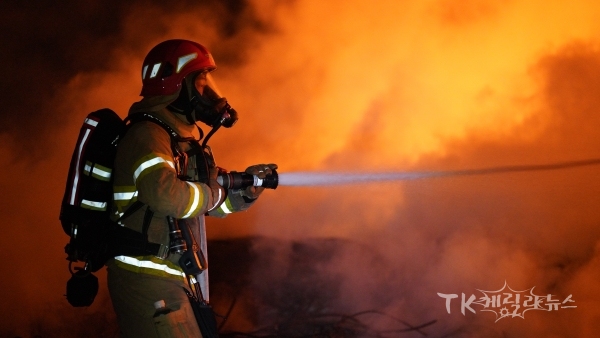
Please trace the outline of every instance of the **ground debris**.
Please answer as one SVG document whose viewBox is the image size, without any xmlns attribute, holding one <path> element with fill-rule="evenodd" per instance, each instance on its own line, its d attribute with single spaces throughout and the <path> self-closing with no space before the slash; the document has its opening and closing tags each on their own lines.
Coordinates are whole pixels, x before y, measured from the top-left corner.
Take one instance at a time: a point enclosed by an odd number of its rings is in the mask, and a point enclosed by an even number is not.
<svg viewBox="0 0 600 338">
<path fill-rule="evenodd" d="M 435 319 L 422 324 L 416 325 L 412 325 L 404 321 L 377 310 L 369 310 L 355 313 L 351 315 L 337 314 L 326 314 L 306 316 L 298 316 L 291 320 L 272 325 L 266 326 L 252 332 L 221 332 L 220 337 L 254 337 L 259 338 L 282 337 L 296 338 L 311 337 L 325 337 L 329 338 L 348 337 L 370 337 L 381 338 L 396 337 L 401 333 L 415 332 L 427 337 L 427 333 L 421 329 L 423 329 L 436 323 Z M 369 323 L 375 317 L 379 317 L 395 323 L 396 328 L 391 328 L 387 324 L 385 329 L 380 329 Z"/>
</svg>

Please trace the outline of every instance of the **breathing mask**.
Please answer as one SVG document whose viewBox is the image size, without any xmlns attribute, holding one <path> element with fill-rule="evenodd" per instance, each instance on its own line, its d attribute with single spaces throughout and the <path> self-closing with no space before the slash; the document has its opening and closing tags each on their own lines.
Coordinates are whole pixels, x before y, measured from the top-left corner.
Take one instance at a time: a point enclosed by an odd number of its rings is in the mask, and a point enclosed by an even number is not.
<svg viewBox="0 0 600 338">
<path fill-rule="evenodd" d="M 172 111 L 184 115 L 190 124 L 194 124 L 198 121 L 202 122 L 214 129 L 222 126 L 229 128 L 235 124 L 238 118 L 238 114 L 229 104 L 225 98 L 221 96 L 210 73 L 206 72 L 191 74 L 182 81 L 182 86 L 179 97 L 167 107 Z"/>
</svg>

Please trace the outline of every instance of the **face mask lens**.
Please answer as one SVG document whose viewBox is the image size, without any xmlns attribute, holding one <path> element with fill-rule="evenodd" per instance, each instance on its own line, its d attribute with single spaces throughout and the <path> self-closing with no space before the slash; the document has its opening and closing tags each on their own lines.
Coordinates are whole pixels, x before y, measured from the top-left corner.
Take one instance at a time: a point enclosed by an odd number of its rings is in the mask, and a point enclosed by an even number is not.
<svg viewBox="0 0 600 338">
<path fill-rule="evenodd" d="M 223 96 L 217 86 L 213 76 L 212 77 L 211 73 L 206 73 L 205 77 L 206 79 L 206 86 L 209 90 L 210 95 L 214 97 L 216 99 L 223 97 Z"/>
<path fill-rule="evenodd" d="M 234 125 L 238 118 L 237 113 L 227 102 L 225 98 L 220 93 L 211 74 L 207 72 L 204 72 L 197 75 L 200 79 L 196 78 L 196 87 L 193 95 L 196 96 L 195 109 L 195 119 L 213 127 L 219 124 L 227 128 L 229 128 Z"/>
</svg>

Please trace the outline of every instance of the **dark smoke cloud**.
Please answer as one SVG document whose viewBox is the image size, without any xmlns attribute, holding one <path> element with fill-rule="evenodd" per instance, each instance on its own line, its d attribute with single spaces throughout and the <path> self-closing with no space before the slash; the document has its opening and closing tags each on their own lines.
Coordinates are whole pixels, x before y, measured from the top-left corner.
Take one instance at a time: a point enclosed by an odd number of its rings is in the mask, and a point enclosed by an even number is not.
<svg viewBox="0 0 600 338">
<path fill-rule="evenodd" d="M 52 141 L 52 133 L 72 117 L 73 110 L 57 108 L 64 103 L 65 107 L 76 106 L 77 102 L 63 102 L 62 92 L 75 76 L 82 73 L 106 73 L 118 71 L 120 65 L 115 61 L 115 52 L 125 49 L 142 57 L 157 36 L 164 34 L 176 26 L 189 25 L 195 22 L 177 22 L 173 14 L 185 12 L 197 14 L 187 19 L 202 21 L 213 26 L 223 44 L 212 49 L 220 65 L 233 66 L 243 64 L 245 56 L 244 51 L 253 40 L 239 38 L 240 33 L 249 31 L 268 33 L 269 27 L 256 16 L 251 6 L 245 1 L 189 1 L 166 3 L 162 1 L 85 1 L 66 1 L 59 4 L 50 1 L 32 2 L 4 1 L 0 7 L 1 30 L 0 41 L 4 51 L 0 57 L 3 77 L 0 89 L 4 98 L 3 112 L 0 116 L 0 134 L 15 141 L 13 147 L 17 153 L 24 150 L 42 157 L 47 156 L 57 144 Z M 133 62 L 130 67 L 142 67 Z"/>
<path fill-rule="evenodd" d="M 2 72 L 5 79 L 0 88 L 5 99 L 0 132 L 9 134 L 20 139 L 31 139 L 31 137 L 18 137 L 51 128 L 52 124 L 62 120 L 68 112 L 55 111 L 46 104 L 73 76 L 82 71 L 110 69 L 109 59 L 105 57 L 116 44 L 120 33 L 120 19 L 126 8 L 121 2 L 110 2 L 103 6 L 101 1 L 84 2 L 68 1 L 59 5 L 52 2 L 3 2 L 1 13 L 2 29 L 1 42 L 5 52 L 2 55 Z"/>
</svg>

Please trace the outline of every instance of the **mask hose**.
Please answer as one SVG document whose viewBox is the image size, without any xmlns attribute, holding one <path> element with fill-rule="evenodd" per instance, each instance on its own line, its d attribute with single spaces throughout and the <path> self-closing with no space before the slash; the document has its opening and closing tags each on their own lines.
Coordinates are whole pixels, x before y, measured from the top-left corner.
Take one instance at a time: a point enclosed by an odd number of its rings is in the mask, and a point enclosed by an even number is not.
<svg viewBox="0 0 600 338">
<path fill-rule="evenodd" d="M 219 123 L 215 124 L 215 125 L 211 130 L 206 136 L 203 141 L 202 146 L 202 148 L 205 148 L 207 145 L 208 141 L 211 137 L 221 126 L 222 125 L 220 121 Z"/>
<path fill-rule="evenodd" d="M 237 113 L 227 104 L 222 110 L 222 112 L 218 120 L 214 124 L 213 128 L 211 130 L 206 136 L 202 144 L 202 147 L 205 147 L 208 141 L 213 134 L 226 122 L 230 123 L 230 125 L 226 125 L 226 127 L 231 127 L 237 120 Z"/>
</svg>

